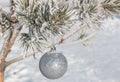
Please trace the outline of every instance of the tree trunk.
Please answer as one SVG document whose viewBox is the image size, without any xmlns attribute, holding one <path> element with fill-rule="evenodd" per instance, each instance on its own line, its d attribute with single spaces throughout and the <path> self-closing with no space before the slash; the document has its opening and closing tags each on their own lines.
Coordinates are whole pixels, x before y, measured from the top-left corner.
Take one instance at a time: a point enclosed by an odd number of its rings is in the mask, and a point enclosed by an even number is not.
<svg viewBox="0 0 120 82">
<path fill-rule="evenodd" d="M 0 71 L 0 82 L 4 82 L 4 71 Z"/>
<path fill-rule="evenodd" d="M 1 58 L 0 60 L 0 82 L 4 82 L 4 74 L 6 66 L 5 64 L 7 63 L 4 61 L 3 62 Z"/>
</svg>

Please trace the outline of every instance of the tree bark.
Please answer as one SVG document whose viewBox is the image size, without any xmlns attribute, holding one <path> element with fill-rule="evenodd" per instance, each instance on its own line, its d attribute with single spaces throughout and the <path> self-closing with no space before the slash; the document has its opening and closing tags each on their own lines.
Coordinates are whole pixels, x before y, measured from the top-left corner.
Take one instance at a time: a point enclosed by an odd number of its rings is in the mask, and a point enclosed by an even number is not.
<svg viewBox="0 0 120 82">
<path fill-rule="evenodd" d="M 0 82 L 4 82 L 4 71 L 0 71 Z"/>
<path fill-rule="evenodd" d="M 0 82 L 4 82 L 4 74 L 6 66 L 6 60 L 5 60 L 11 49 L 11 48 L 13 45 L 18 35 L 19 34 L 22 27 L 21 25 L 19 29 L 14 29 L 13 33 L 11 37 L 7 42 L 1 54 L 0 61 Z"/>
<path fill-rule="evenodd" d="M 4 74 L 6 66 L 5 64 L 7 63 L 1 59 L 0 60 L 0 82 L 4 82 Z"/>
</svg>

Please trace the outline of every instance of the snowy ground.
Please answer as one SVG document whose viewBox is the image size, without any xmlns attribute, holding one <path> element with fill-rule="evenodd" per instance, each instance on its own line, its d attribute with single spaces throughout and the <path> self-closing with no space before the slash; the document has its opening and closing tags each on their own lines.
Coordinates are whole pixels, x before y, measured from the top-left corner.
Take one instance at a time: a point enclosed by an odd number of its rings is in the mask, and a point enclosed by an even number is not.
<svg viewBox="0 0 120 82">
<path fill-rule="evenodd" d="M 38 65 L 41 55 L 35 60 L 32 58 L 30 58 L 26 60 L 12 65 L 8 68 L 7 67 L 5 78 L 5 82 L 120 82 L 120 51 L 119 53 L 120 47 L 120 19 L 116 18 L 115 20 L 107 20 L 107 22 L 105 24 L 105 29 L 104 31 L 100 31 L 96 37 L 93 41 L 92 48 L 89 49 L 85 47 L 80 44 L 71 45 L 61 46 L 58 47 L 58 51 L 62 51 L 65 55 L 67 57 L 68 63 L 68 70 L 64 76 L 59 79 L 55 80 L 51 80 L 47 79 L 44 77 L 42 75 L 39 71 Z M 0 0 L 0 6 L 4 6 L 2 7 L 8 6 L 10 6 L 5 3 L 9 2 L 9 0 Z M 17 46 L 13 47 L 13 51 L 12 56 L 13 56 L 20 53 L 16 50 Z"/>
</svg>

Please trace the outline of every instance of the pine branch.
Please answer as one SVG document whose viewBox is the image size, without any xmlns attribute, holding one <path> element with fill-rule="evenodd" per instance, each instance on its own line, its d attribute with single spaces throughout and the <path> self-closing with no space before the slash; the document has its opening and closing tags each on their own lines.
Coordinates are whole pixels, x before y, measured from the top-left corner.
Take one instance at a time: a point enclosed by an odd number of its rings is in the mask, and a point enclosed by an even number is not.
<svg viewBox="0 0 120 82">
<path fill-rule="evenodd" d="M 28 24 L 28 27 L 25 27 L 29 29 L 29 32 L 27 33 L 21 33 L 25 35 L 21 35 L 20 42 L 21 40 L 22 46 L 25 50 L 25 52 L 38 50 L 38 51 L 42 51 L 42 48 L 46 47 L 48 45 L 46 44 L 51 38 L 51 36 L 60 37 L 58 36 L 64 35 L 67 30 L 69 30 L 69 26 L 71 25 L 72 21 L 70 19 L 73 14 L 73 12 L 67 8 L 70 8 L 67 6 L 63 7 L 62 9 L 56 8 L 55 2 L 53 2 L 52 6 L 49 4 L 52 4 L 48 1 L 44 2 L 35 0 L 20 0 L 16 1 L 16 12 L 19 19 L 20 17 L 19 21 L 24 21 L 24 24 Z M 30 3 L 30 1 L 33 1 L 33 3 Z"/>
<path fill-rule="evenodd" d="M 24 59 L 23 55 L 15 58 L 11 60 L 6 62 L 6 66 L 10 65 L 16 62 L 23 60 L 32 56 L 34 56 L 35 53 L 39 53 L 38 52 L 34 52 L 34 53 L 26 55 Z M 82 29 L 80 28 L 74 31 L 75 32 L 71 32 L 71 33 L 66 35 L 60 39 L 55 42 L 54 45 L 55 45 L 60 44 L 58 45 L 63 44 L 64 44 L 64 41 L 71 37 L 72 36 L 74 36 L 72 35 L 77 33 Z M 43 51 L 43 52 L 52 47 L 53 45 L 54 44 L 51 44 L 47 46 Z"/>
<path fill-rule="evenodd" d="M 98 9 L 98 11 L 100 15 L 106 17 L 104 18 L 108 18 L 112 17 L 113 18 L 115 16 L 120 14 L 120 1 L 118 0 L 101 0 L 97 2 L 99 2 L 98 6 L 99 4 L 97 11 Z"/>
<path fill-rule="evenodd" d="M 6 66 L 8 66 L 15 63 L 23 60 L 32 56 L 34 56 L 35 52 L 31 54 L 28 54 L 25 58 L 22 56 L 17 57 L 11 60 L 6 62 Z M 54 44 L 59 44 L 63 45 L 68 44 L 66 45 L 71 44 L 81 43 L 79 42 L 83 43 L 87 40 L 93 37 L 95 35 L 93 34 L 88 37 L 83 39 L 84 40 L 79 40 L 71 42 L 67 42 L 66 44 L 66 42 L 62 42 L 62 43 L 59 41 Z M 49 47 L 48 45 L 48 48 L 52 46 L 51 44 Z M 66 37 L 66 39 L 67 39 L 67 38 Z M 62 39 L 61 38 L 61 40 L 62 40 Z M 86 45 L 86 44 L 85 43 L 85 45 Z"/>
<path fill-rule="evenodd" d="M 118 0 L 82 0 L 78 0 L 78 3 L 77 10 L 76 12 L 78 12 L 77 15 L 79 18 L 80 23 L 81 21 L 81 28 L 78 29 L 71 33 L 66 35 L 64 34 L 66 34 L 65 32 L 71 28 L 65 28 L 72 22 L 69 22 L 70 17 L 74 16 L 73 15 L 69 9 L 69 6 L 62 6 L 62 8 L 57 8 L 56 5 L 52 5 L 51 7 L 49 2 L 46 2 L 46 3 L 36 0 L 20 0 L 16 1 L 17 5 L 16 6 L 16 11 L 19 19 L 21 22 L 21 20 L 25 22 L 25 24 L 28 24 L 29 32 L 26 36 L 22 36 L 21 40 L 23 40 L 23 42 L 22 42 L 26 49 L 30 48 L 32 46 L 31 43 L 34 43 L 34 45 L 36 48 L 40 48 L 41 50 L 41 46 L 39 45 L 37 45 L 36 41 L 31 42 L 31 41 L 33 37 L 36 39 L 43 38 L 41 39 L 45 42 L 51 38 L 50 35 L 57 36 L 61 35 L 65 35 L 61 38 L 55 41 L 54 44 L 55 45 L 60 44 L 58 45 L 65 43 L 63 42 L 77 33 L 80 33 L 80 35 L 77 42 L 79 42 L 79 41 L 85 45 L 85 41 L 88 41 L 91 37 L 91 33 L 97 29 L 99 29 L 101 26 L 101 21 L 105 19 L 106 17 L 115 16 L 116 14 L 120 14 L 120 1 Z M 23 56 L 21 56 L 8 61 L 8 62 L 7 66 L 18 61 L 20 61 L 24 59 Z M 54 45 L 52 44 L 48 45 L 46 45 L 44 49 L 42 49 L 43 52 L 45 52 L 43 51 L 50 48 Z M 35 54 L 30 54 L 25 56 L 27 58 L 34 55 Z M 31 4 L 30 1 L 33 1 Z M 32 29 L 31 27 L 32 25 Z M 40 39 L 39 41 L 41 41 Z M 30 44 L 29 43 L 30 40 Z"/>
</svg>

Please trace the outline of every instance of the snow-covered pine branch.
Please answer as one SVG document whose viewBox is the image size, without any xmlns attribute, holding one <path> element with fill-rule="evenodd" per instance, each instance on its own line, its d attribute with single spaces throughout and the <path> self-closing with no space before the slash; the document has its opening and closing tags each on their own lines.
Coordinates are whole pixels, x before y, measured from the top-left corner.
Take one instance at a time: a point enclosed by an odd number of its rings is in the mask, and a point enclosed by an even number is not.
<svg viewBox="0 0 120 82">
<path fill-rule="evenodd" d="M 52 41 L 50 41 L 53 36 L 61 38 L 62 36 L 66 35 L 66 33 L 70 31 L 72 27 L 70 27 L 76 23 L 72 20 L 76 18 L 78 22 L 81 23 L 80 26 L 81 30 L 77 33 L 79 34 L 78 40 L 80 39 L 87 38 L 88 35 L 91 35 L 91 33 L 96 33 L 97 28 L 98 30 L 101 29 L 102 25 L 102 21 L 107 18 L 112 17 L 112 18 L 120 14 L 120 1 L 118 0 L 84 0 L 66 1 L 60 0 L 56 2 L 57 1 L 51 0 L 46 1 L 42 0 L 40 1 L 38 0 L 15 0 L 14 5 L 14 12 L 13 16 L 15 16 L 19 22 L 19 23 L 23 24 L 25 28 L 27 28 L 28 31 L 24 33 L 24 32 L 20 34 L 20 36 L 21 46 L 24 48 L 25 52 L 31 51 L 34 52 L 37 50 L 42 52 L 42 50 Z M 2 17 L 0 22 L 1 26 L 1 30 L 2 34 L 5 34 L 9 29 L 13 27 L 12 24 L 10 16 L 8 12 L 7 15 L 1 8 L 1 17 Z"/>
</svg>

